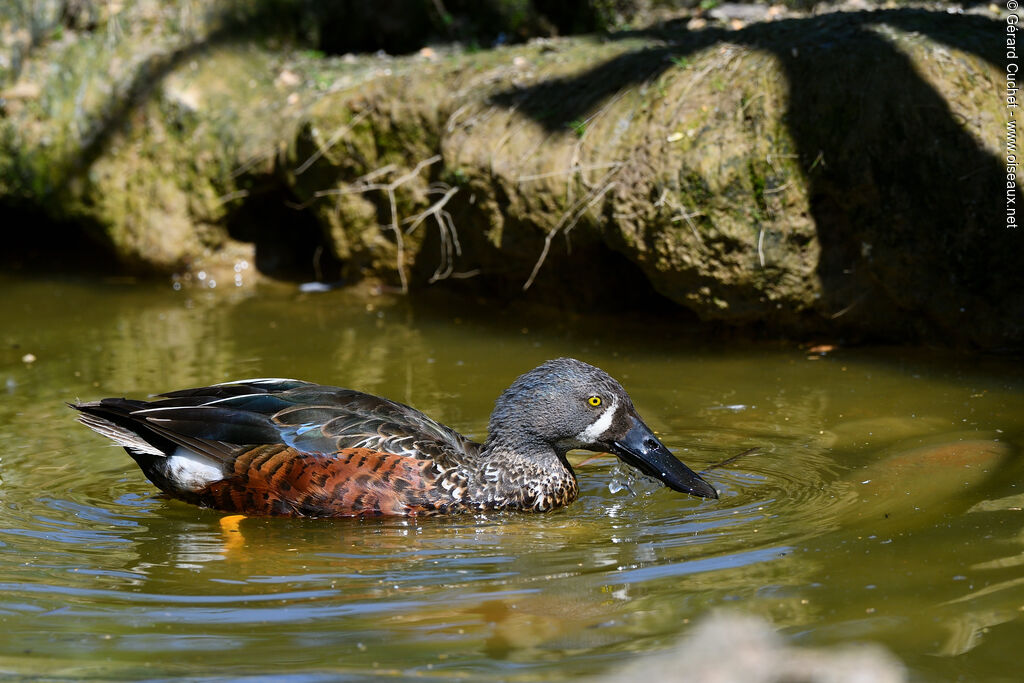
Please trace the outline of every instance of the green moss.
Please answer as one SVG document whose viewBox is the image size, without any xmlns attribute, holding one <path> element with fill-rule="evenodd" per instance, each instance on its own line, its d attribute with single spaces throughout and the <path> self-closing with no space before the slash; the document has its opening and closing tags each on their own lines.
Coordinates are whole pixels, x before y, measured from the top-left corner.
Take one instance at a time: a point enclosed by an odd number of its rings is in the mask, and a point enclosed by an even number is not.
<svg viewBox="0 0 1024 683">
<path fill-rule="evenodd" d="M 767 182 L 764 174 L 767 169 L 763 168 L 767 165 L 758 160 L 751 159 L 748 163 L 748 174 L 750 181 L 754 202 L 758 209 L 763 210 L 766 208 L 765 195 L 765 190 L 767 186 Z"/>
<path fill-rule="evenodd" d="M 460 167 L 456 167 L 454 168 L 446 168 L 443 170 L 441 175 L 442 181 L 451 186 L 458 186 L 467 185 L 470 180 L 467 170 Z"/>
<path fill-rule="evenodd" d="M 700 206 L 708 203 L 713 199 L 713 195 L 708 184 L 706 177 L 694 171 L 688 171 L 682 168 L 679 178 L 680 195 L 683 200 L 692 205 Z"/>
</svg>

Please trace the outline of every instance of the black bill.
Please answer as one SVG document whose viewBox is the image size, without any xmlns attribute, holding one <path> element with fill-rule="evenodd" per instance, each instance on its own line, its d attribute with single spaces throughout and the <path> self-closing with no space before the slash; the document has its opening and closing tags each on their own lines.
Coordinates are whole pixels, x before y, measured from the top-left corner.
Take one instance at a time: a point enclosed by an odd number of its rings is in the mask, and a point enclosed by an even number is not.
<svg viewBox="0 0 1024 683">
<path fill-rule="evenodd" d="M 642 421 L 630 416 L 631 426 L 625 435 L 612 443 L 612 452 L 627 464 L 636 468 L 648 475 L 658 479 L 673 490 L 707 498 L 718 498 L 717 491 L 708 483 L 674 456 Z"/>
</svg>

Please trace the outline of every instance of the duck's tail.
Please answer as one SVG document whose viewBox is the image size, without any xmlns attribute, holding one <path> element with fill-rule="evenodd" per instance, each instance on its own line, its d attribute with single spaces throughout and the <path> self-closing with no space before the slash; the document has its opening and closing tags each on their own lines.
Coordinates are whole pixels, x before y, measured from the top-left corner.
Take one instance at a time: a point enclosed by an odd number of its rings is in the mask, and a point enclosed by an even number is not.
<svg viewBox="0 0 1024 683">
<path fill-rule="evenodd" d="M 227 447 L 216 448 L 215 443 L 179 436 L 140 416 L 137 412 L 146 410 L 148 406 L 146 402 L 121 398 L 106 398 L 99 401 L 67 404 L 80 412 L 79 422 L 123 447 L 136 462 L 150 481 L 166 493 L 177 496 L 198 490 L 225 477 L 224 465 L 229 460 Z"/>
<path fill-rule="evenodd" d="M 132 411 L 145 408 L 145 402 L 122 399 L 107 398 L 100 401 L 67 404 L 80 412 L 77 421 L 121 446 L 133 457 L 146 456 L 167 457 L 175 451 L 175 444 L 146 427 L 145 423 L 131 416 Z"/>
</svg>

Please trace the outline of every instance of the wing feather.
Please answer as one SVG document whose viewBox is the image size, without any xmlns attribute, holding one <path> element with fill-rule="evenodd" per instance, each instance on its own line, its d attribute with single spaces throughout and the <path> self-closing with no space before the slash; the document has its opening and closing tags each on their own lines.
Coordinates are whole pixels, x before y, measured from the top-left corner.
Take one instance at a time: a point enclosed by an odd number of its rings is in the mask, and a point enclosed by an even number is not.
<svg viewBox="0 0 1024 683">
<path fill-rule="evenodd" d="M 354 390 L 277 378 L 248 380 L 169 392 L 148 403 L 137 402 L 129 416 L 178 444 L 208 452 L 224 453 L 235 446 L 281 443 L 305 453 L 331 454 L 347 448 L 364 448 L 407 455 L 427 456 L 447 460 L 447 454 L 476 454 L 480 446 L 407 405 Z M 210 447 L 201 447 L 203 442 L 211 442 Z"/>
</svg>

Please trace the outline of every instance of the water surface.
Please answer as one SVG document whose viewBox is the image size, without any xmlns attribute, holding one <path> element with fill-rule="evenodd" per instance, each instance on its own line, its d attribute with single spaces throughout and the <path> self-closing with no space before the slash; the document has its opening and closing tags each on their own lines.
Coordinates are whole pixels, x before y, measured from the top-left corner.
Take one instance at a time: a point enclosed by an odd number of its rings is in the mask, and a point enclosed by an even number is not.
<svg viewBox="0 0 1024 683">
<path fill-rule="evenodd" d="M 730 609 L 763 616 L 797 645 L 882 642 L 924 680 L 1012 680 L 1020 669 L 1016 651 L 1024 640 L 1024 378 L 1016 361 L 913 349 L 834 349 L 820 355 L 787 343 L 714 343 L 652 318 L 594 317 L 371 297 L 339 291 L 303 294 L 282 286 L 243 291 L 176 291 L 163 285 L 4 278 L 0 305 L 0 633 L 0 675 L 117 679 L 280 677 L 302 682 L 380 677 L 530 681 L 577 678 L 669 647 L 709 610 Z M 755 445 L 761 450 L 706 475 L 722 492 L 720 501 L 695 500 L 632 476 L 607 457 L 577 466 L 582 498 L 567 509 L 540 516 L 510 514 L 418 520 L 223 520 L 223 516 L 160 497 L 123 451 L 76 424 L 64 401 L 150 393 L 246 377 L 285 376 L 353 387 L 409 403 L 472 437 L 483 438 L 493 399 L 521 372 L 561 354 L 598 364 L 622 381 L 648 423 L 683 460 L 699 471 Z"/>
</svg>

